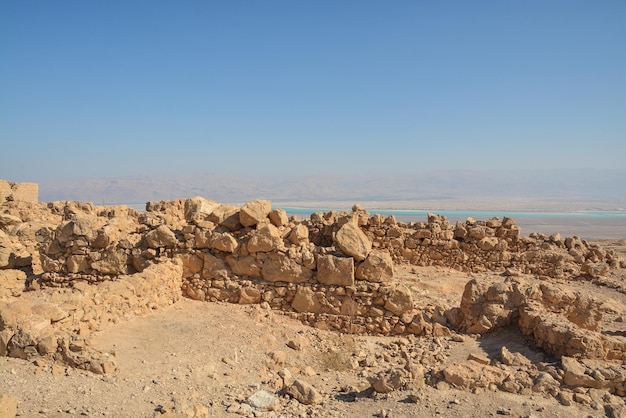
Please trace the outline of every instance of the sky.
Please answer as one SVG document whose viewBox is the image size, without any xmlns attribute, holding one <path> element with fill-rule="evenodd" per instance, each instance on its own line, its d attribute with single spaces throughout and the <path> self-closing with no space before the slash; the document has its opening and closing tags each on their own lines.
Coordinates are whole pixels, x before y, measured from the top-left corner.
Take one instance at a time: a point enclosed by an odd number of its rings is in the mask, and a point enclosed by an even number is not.
<svg viewBox="0 0 626 418">
<path fill-rule="evenodd" d="M 401 174 L 433 169 L 626 169 L 626 2 L 621 0 L 479 1 L 237 1 L 116 1 L 0 1 L 0 177 L 13 182 L 127 176 L 162 176 L 201 173 L 284 176 L 307 175 L 320 172 L 351 176 L 364 172 Z"/>
</svg>

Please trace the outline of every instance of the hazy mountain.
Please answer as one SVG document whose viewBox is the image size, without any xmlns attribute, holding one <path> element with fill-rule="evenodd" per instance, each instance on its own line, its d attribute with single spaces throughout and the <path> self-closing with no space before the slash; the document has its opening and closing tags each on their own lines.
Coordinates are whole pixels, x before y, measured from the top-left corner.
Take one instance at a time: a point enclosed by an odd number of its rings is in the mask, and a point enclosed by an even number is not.
<svg viewBox="0 0 626 418">
<path fill-rule="evenodd" d="M 600 200 L 620 202 L 626 201 L 626 170 L 441 170 L 401 175 L 331 175 L 268 177 L 251 177 L 211 174 L 186 175 L 167 177 L 119 177 L 45 181 L 40 181 L 40 201 L 68 200 L 89 201 L 99 204 L 128 203 L 142 203 L 166 199 L 201 196 L 221 202 L 243 202 L 258 198 L 265 198 L 277 201 L 303 202 L 324 201 L 388 201 L 411 200 L 498 199 L 545 199 Z"/>
</svg>

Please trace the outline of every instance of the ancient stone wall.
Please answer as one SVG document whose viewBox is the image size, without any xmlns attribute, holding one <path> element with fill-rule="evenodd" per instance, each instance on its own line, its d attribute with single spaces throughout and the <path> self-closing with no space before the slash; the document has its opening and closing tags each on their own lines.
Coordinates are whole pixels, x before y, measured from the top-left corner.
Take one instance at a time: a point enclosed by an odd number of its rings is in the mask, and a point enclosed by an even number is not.
<svg viewBox="0 0 626 418">
<path fill-rule="evenodd" d="M 222 301 L 243 304 L 260 304 L 299 319 L 313 326 L 357 333 L 383 334 L 448 335 L 455 329 L 476 332 L 478 322 L 487 329 L 505 320 L 494 316 L 488 326 L 463 310 L 465 306 L 436 314 L 414 304 L 411 291 L 394 277 L 394 263 L 447 266 L 464 271 L 493 270 L 511 276 L 527 273 L 542 277 L 598 277 L 614 267 L 624 266 L 624 261 L 611 251 L 605 251 L 576 237 L 545 236 L 537 234 L 524 238 L 512 219 L 470 220 L 452 225 L 442 216 L 429 215 L 426 223 L 397 223 L 394 217 L 372 216 L 356 205 L 351 213 L 315 213 L 305 222 L 288 217 L 283 209 L 272 209 L 270 201 L 257 200 L 239 207 L 197 198 L 148 203 L 144 214 L 127 207 L 97 207 L 90 203 L 58 202 L 29 206 L 27 212 L 20 202 L 4 202 L 0 222 L 0 268 L 21 268 L 38 279 L 35 284 L 61 287 L 83 282 L 91 283 L 112 281 L 176 259 L 182 264 L 181 293 L 195 300 Z M 539 329 L 526 324 L 532 322 L 532 298 L 517 306 L 513 314 L 520 328 Z M 577 355 L 569 349 L 559 344 L 545 348 L 558 355 Z"/>
<path fill-rule="evenodd" d="M 0 179 L 0 203 L 8 201 L 18 201 L 38 204 L 38 183 L 18 183 L 5 181 Z"/>
<path fill-rule="evenodd" d="M 431 379 L 441 379 L 457 387 L 480 388 L 488 381 L 503 390 L 522 393 L 559 391 L 560 386 L 603 388 L 620 396 L 626 396 L 624 383 L 626 350 L 623 340 L 601 330 L 602 302 L 540 279 L 599 279 L 613 268 L 626 266 L 622 258 L 576 237 L 523 235 L 512 219 L 468 220 L 451 225 L 443 216 L 429 215 L 426 222 L 403 224 L 390 217 L 369 214 L 356 205 L 351 213 L 316 213 L 305 221 L 289 218 L 283 209 L 272 209 L 270 201 L 256 200 L 240 207 L 197 198 L 147 203 L 145 214 L 126 207 L 97 207 L 90 203 L 62 202 L 39 204 L 9 200 L 0 204 L 0 354 L 29 359 L 45 356 L 66 364 L 100 373 L 114 372 L 116 365 L 107 353 L 93 352 L 84 338 L 104 325 L 171 304 L 183 296 L 198 300 L 256 304 L 300 320 L 315 327 L 359 334 L 448 336 L 465 338 L 455 333 L 482 334 L 501 327 L 514 326 L 548 353 L 562 359 L 562 374 L 549 364 L 519 364 L 504 350 L 500 361 L 468 361 L 432 371 Z M 458 307 L 442 309 L 415 304 L 411 290 L 394 275 L 397 264 L 444 266 L 467 272 L 491 271 L 501 273 L 490 281 L 470 280 Z M 515 377 L 504 370 L 502 364 L 516 369 Z M 593 361 L 606 361 L 601 366 L 590 368 Z"/>
</svg>

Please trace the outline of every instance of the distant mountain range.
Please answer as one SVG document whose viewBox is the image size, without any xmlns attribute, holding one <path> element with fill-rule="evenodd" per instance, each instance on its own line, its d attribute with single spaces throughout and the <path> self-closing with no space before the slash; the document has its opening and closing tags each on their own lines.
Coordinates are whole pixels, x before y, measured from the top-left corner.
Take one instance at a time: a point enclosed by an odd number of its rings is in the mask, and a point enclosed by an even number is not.
<svg viewBox="0 0 626 418">
<path fill-rule="evenodd" d="M 320 174 L 312 176 L 256 177 L 203 173 L 205 174 L 156 177 L 143 176 L 55 180 L 43 180 L 39 182 L 39 201 L 71 200 L 88 201 L 98 204 L 114 204 L 118 203 L 135 204 L 168 199 L 200 196 L 220 202 L 239 203 L 259 198 L 264 198 L 279 202 L 329 202 L 338 201 L 351 202 L 430 201 L 528 199 L 544 200 L 605 201 L 626 205 L 626 170 L 486 170 L 448 170 L 419 172 L 408 175 L 341 175 Z"/>
</svg>

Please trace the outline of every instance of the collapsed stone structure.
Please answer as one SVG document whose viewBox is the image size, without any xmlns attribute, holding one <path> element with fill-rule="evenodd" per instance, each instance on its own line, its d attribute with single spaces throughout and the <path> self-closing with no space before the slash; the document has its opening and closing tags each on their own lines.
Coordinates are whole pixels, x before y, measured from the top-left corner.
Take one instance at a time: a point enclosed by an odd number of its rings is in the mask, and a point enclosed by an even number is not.
<svg viewBox="0 0 626 418">
<path fill-rule="evenodd" d="M 18 201 L 38 204 L 38 183 L 22 183 L 10 182 L 0 179 L 0 203 L 8 201 Z"/>
<path fill-rule="evenodd" d="M 541 235 L 522 236 L 513 219 L 467 220 L 453 225 L 444 217 L 432 214 L 422 223 L 398 223 L 393 216 L 373 215 L 356 205 L 351 212 L 316 213 L 303 222 L 289 217 L 283 209 L 273 209 L 268 200 L 256 200 L 239 207 L 198 197 L 147 203 L 145 214 L 124 206 L 97 207 L 90 203 L 62 202 L 39 204 L 9 200 L 0 205 L 0 267 L 5 295 L 36 289 L 50 301 L 29 308 L 5 301 L 0 303 L 0 353 L 23 358 L 46 356 L 100 373 L 115 370 L 105 353 L 89 355 L 83 338 L 104 324 L 175 302 L 181 295 L 198 300 L 264 305 L 316 327 L 363 334 L 448 336 L 456 332 L 481 334 L 498 327 L 514 325 L 552 355 L 575 359 L 622 360 L 626 354 L 626 345 L 622 339 L 598 333 L 598 302 L 555 286 L 527 283 L 517 275 L 530 274 L 540 278 L 599 278 L 613 268 L 626 267 L 626 263 L 612 251 L 606 251 L 579 238 Z M 396 263 L 444 266 L 467 272 L 494 271 L 507 277 L 492 283 L 469 282 L 460 306 L 436 313 L 415 305 L 410 289 L 393 277 Z M 610 389 L 624 397 L 624 386 L 614 382 Z M 26 283 L 26 289 L 17 288 L 15 283 Z M 611 382 L 624 376 L 620 371 Z"/>
</svg>

